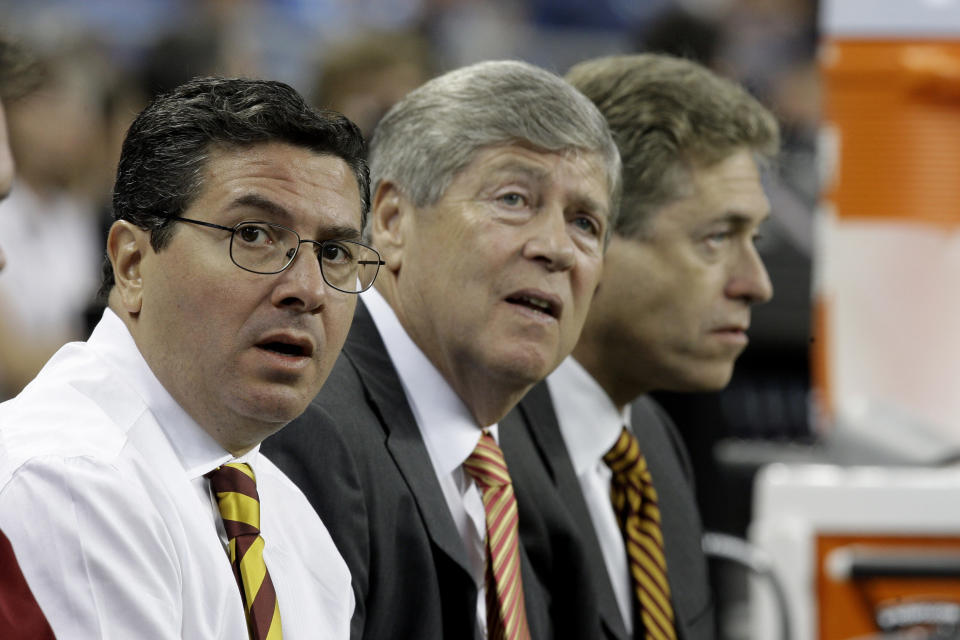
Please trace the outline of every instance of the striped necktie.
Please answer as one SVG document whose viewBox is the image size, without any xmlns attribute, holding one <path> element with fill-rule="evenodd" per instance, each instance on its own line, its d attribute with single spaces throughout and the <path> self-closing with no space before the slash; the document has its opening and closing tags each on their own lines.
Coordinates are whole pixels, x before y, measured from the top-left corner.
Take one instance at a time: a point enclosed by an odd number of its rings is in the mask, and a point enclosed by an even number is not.
<svg viewBox="0 0 960 640">
<path fill-rule="evenodd" d="M 522 583 L 518 537 L 518 512 L 512 485 L 502 452 L 488 432 L 484 431 L 476 448 L 464 464 L 464 468 L 472 476 L 481 492 L 485 510 L 487 529 L 487 578 L 486 597 L 489 640 L 528 640 L 530 636 L 527 621 Z"/>
<path fill-rule="evenodd" d="M 617 442 L 603 458 L 613 473 L 611 481 L 611 496 L 614 509 L 624 537 L 630 572 L 647 640 L 676 640 L 676 634 L 673 610 L 670 595 L 657 495 L 646 461 L 640 450 L 636 439 L 628 429 L 624 428 Z"/>
<path fill-rule="evenodd" d="M 228 553 L 244 603 L 251 640 L 281 640 L 282 636 L 279 606 L 275 591 L 263 558 L 264 540 L 260 535 L 260 505 L 253 472 L 250 466 L 244 463 L 228 463 L 207 474 L 216 496 L 228 539 Z"/>
</svg>

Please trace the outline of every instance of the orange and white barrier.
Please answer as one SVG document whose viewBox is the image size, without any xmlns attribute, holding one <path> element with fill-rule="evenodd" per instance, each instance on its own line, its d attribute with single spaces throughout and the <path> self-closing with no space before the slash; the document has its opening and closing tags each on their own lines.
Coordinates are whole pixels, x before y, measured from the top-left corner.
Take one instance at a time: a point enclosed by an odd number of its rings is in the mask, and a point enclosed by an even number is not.
<svg viewBox="0 0 960 640">
<path fill-rule="evenodd" d="M 960 0 L 826 0 L 821 6 L 824 40 L 820 56 L 826 90 L 823 154 L 828 190 L 815 227 L 813 382 L 829 428 L 854 430 L 867 441 L 889 436 L 892 450 L 909 449 L 912 433 L 940 443 L 944 457 L 960 447 Z M 882 415 L 902 416 L 902 433 L 873 434 L 871 424 Z M 937 458 L 937 446 L 922 453 Z"/>
</svg>

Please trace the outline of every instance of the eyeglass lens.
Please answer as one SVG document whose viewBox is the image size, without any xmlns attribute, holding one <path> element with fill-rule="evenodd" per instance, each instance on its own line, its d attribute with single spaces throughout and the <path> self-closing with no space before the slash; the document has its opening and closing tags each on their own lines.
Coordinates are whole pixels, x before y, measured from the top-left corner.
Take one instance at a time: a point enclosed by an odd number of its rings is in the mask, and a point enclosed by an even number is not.
<svg viewBox="0 0 960 640">
<path fill-rule="evenodd" d="M 247 222 L 235 228 L 231 242 L 231 256 L 237 266 L 250 271 L 267 274 L 280 272 L 290 264 L 297 253 L 301 240 L 293 231 L 277 225 L 259 222 Z M 364 290 L 372 284 L 379 267 L 379 255 L 371 249 L 359 243 L 343 240 L 332 240 L 321 243 L 313 241 L 302 241 L 312 245 L 319 261 L 322 276 L 329 285 L 339 290 L 352 293 Z"/>
</svg>

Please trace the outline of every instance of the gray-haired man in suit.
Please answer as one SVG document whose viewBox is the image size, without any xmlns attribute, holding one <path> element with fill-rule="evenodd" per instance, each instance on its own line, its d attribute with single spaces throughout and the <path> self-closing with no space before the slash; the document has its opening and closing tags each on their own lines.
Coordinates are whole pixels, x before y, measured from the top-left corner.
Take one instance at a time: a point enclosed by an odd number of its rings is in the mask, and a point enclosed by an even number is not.
<svg viewBox="0 0 960 640">
<path fill-rule="evenodd" d="M 589 639 L 599 633 L 594 597 L 575 527 L 544 472 L 520 459 L 507 465 L 520 517 L 504 534 L 501 524 L 516 519 L 491 517 L 510 499 L 495 500 L 473 462 L 484 453 L 494 458 L 504 431 L 496 424 L 530 387 L 546 376 L 574 347 L 600 277 L 602 259 L 619 192 L 620 159 L 606 123 L 593 104 L 560 77 L 522 62 L 483 62 L 439 76 L 407 95 L 378 124 L 369 147 L 374 196 L 370 235 L 386 262 L 375 289 L 363 295 L 343 355 L 311 409 L 285 433 L 265 443 L 269 455 L 297 481 L 327 523 L 352 572 L 357 599 L 352 637 L 429 640 L 498 637 L 501 625 L 509 638 Z M 502 562 L 503 549 L 512 545 L 518 527 L 522 543 L 510 562 Z M 347 450 L 337 449 L 337 432 Z"/>
</svg>

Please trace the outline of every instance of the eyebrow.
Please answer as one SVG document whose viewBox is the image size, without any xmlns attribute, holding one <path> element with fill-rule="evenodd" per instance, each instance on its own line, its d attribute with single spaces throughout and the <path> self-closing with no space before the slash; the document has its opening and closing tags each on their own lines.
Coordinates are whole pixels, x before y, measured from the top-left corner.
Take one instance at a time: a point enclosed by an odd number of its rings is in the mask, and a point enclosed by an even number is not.
<svg viewBox="0 0 960 640">
<path fill-rule="evenodd" d="M 752 216 L 733 211 L 729 211 L 714 219 L 710 224 L 723 223 L 728 223 L 739 228 L 749 227 L 754 225 L 759 226 L 763 224 L 769 220 L 771 216 L 771 212 L 767 211 L 763 216 L 758 219 Z"/>
<path fill-rule="evenodd" d="M 513 174 L 520 174 L 529 179 L 541 181 L 546 180 L 548 176 L 546 171 L 538 167 L 534 167 L 514 159 L 508 159 L 499 164 L 492 167 L 492 175 Z"/>
<path fill-rule="evenodd" d="M 280 218 L 285 226 L 292 226 L 296 218 L 283 206 L 258 194 L 253 193 L 244 195 L 238 198 L 230 205 L 230 209 L 245 207 L 258 209 L 268 214 L 274 218 Z M 325 225 L 321 224 L 319 238 L 323 240 L 337 239 L 346 240 L 359 240 L 362 234 L 360 230 L 352 226 L 346 225 Z"/>
<path fill-rule="evenodd" d="M 515 160 L 508 160 L 502 164 L 493 168 L 494 174 L 503 173 L 520 173 L 529 179 L 543 181 L 549 178 L 549 172 L 536 167 L 530 166 Z M 597 213 L 602 214 L 609 220 L 610 214 L 609 207 L 603 205 L 595 199 L 585 195 L 580 195 L 571 200 L 577 208 Z"/>
<path fill-rule="evenodd" d="M 269 214 L 274 217 L 279 218 L 288 223 L 293 222 L 293 215 L 284 207 L 258 194 L 246 194 L 236 199 L 230 206 L 230 209 L 246 207 L 259 209 L 265 213 Z"/>
<path fill-rule="evenodd" d="M 611 213 L 608 205 L 604 205 L 594 199 L 587 196 L 580 196 L 575 199 L 574 203 L 579 209 L 588 211 L 594 213 L 603 215 L 609 221 Z"/>
</svg>

